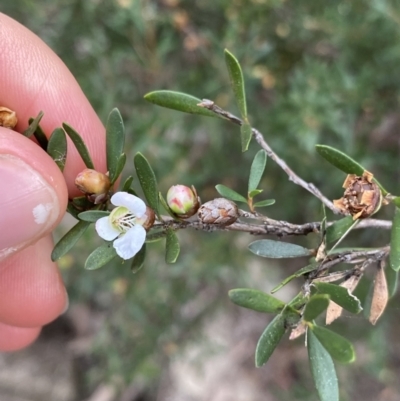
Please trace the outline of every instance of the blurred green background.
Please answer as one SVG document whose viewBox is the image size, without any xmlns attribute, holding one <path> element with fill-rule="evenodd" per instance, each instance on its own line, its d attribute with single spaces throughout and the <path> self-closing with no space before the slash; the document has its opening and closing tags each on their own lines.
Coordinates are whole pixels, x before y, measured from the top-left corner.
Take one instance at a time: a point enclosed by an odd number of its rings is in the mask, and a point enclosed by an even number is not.
<svg viewBox="0 0 400 401">
<path fill-rule="evenodd" d="M 125 174 L 133 172 L 133 154 L 138 151 L 143 152 L 155 169 L 160 187 L 165 194 L 171 184 L 195 185 L 203 201 L 216 197 L 215 185 L 221 183 L 245 194 L 251 161 L 258 148 L 253 142 L 248 153 L 241 154 L 239 132 L 235 126 L 217 119 L 187 115 L 157 107 L 143 100 L 143 95 L 152 90 L 171 89 L 213 100 L 222 107 L 238 115 L 222 53 L 226 47 L 239 59 L 244 73 L 251 124 L 261 131 L 273 149 L 303 178 L 314 183 L 331 199 L 340 198 L 344 176 L 315 154 L 314 144 L 329 144 L 345 151 L 375 174 L 390 192 L 399 194 L 400 2 L 393 0 L 304 1 L 274 0 L 75 0 L 1 0 L 1 11 L 15 18 L 42 38 L 69 67 L 103 121 L 114 106 L 120 109 L 126 125 L 128 162 Z M 91 232 L 61 265 L 72 303 L 85 306 L 102 321 L 82 360 L 82 393 L 88 395 L 99 382 L 113 382 L 121 391 L 139 377 L 148 400 L 159 400 L 164 370 L 191 344 L 202 344 L 210 350 L 210 338 L 201 329 L 217 316 L 242 314 L 226 300 L 228 289 L 248 286 L 267 291 L 300 265 L 299 260 L 279 265 L 258 259 L 245 250 L 252 237 L 225 233 L 184 232 L 179 235 L 183 251 L 176 265 L 165 265 L 162 246 L 151 246 L 145 268 L 134 276 L 125 265 L 109 265 L 98 271 L 83 271 L 83 262 L 97 241 Z M 343 400 L 389 400 L 400 391 L 396 378 L 399 373 L 400 358 L 397 335 L 399 309 L 394 298 L 382 320 L 374 329 L 361 317 L 342 319 L 334 328 L 356 342 L 359 360 L 355 365 L 339 368 Z M 262 185 L 266 198 L 276 198 L 276 204 L 265 210 L 270 217 L 299 223 L 319 220 L 320 204 L 303 190 L 290 183 L 284 173 L 269 161 Z M 283 383 L 274 379 L 271 371 L 265 370 L 265 380 L 271 386 L 264 390 L 271 400 L 314 400 L 313 384 L 305 366 L 307 362 L 301 341 L 291 344 L 285 341 L 276 352 L 288 361 L 282 374 L 291 378 Z M 348 240 L 357 245 L 383 245 L 389 240 L 386 232 L 359 232 Z M 252 365 L 254 341 L 248 348 L 248 375 L 258 375 Z M 257 316 L 259 334 L 269 318 Z M 314 247 L 319 239 L 309 237 L 302 242 Z M 295 288 L 277 295 L 286 298 L 301 285 L 298 281 Z M 392 210 L 381 212 L 380 217 L 390 218 Z"/>
</svg>

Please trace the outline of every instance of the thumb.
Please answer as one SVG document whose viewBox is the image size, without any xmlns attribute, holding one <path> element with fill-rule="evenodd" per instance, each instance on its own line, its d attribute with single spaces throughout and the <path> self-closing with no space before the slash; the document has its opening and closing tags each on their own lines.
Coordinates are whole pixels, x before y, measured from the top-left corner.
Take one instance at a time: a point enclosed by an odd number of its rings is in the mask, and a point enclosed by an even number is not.
<svg viewBox="0 0 400 401">
<path fill-rule="evenodd" d="M 58 224 L 65 212 L 68 197 L 66 185 L 62 174 L 52 159 L 38 146 L 34 142 L 19 134 L 7 129 L 0 127 L 0 260 L 4 259 L 15 252 L 32 244 L 51 231 Z"/>
</svg>

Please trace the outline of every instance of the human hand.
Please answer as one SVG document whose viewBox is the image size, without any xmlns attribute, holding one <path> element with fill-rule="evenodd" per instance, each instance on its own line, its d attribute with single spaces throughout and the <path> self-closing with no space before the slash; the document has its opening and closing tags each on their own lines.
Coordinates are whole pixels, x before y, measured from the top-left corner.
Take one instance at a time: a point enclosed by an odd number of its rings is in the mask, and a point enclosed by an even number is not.
<svg viewBox="0 0 400 401">
<path fill-rule="evenodd" d="M 50 259 L 53 244 L 50 233 L 59 223 L 65 212 L 68 197 L 78 196 L 79 192 L 74 185 L 75 176 L 85 168 L 74 146 L 69 146 L 65 169 L 63 175 L 52 159 L 35 143 L 20 134 L 28 125 L 28 118 L 36 116 L 41 110 L 45 113 L 40 125 L 48 135 L 63 122 L 67 122 L 79 132 L 84 139 L 98 171 L 106 172 L 105 151 L 105 129 L 70 72 L 58 57 L 34 34 L 9 17 L 0 13 L 0 33 L 2 49 L 0 53 L 0 105 L 15 110 L 19 121 L 14 131 L 0 127 L 0 340 L 0 351 L 16 350 L 28 345 L 38 337 L 42 326 L 53 320 L 64 311 L 68 303 L 68 298 L 57 267 Z"/>
</svg>

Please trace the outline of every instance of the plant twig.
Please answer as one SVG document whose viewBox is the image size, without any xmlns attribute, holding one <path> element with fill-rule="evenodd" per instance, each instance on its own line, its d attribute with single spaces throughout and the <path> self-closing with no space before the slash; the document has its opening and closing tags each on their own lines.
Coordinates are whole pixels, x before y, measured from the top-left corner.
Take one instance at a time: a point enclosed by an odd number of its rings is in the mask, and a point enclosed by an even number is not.
<svg viewBox="0 0 400 401">
<path fill-rule="evenodd" d="M 341 210 L 335 207 L 333 203 L 321 193 L 319 189 L 312 183 L 308 183 L 301 178 L 288 166 L 286 162 L 277 155 L 271 148 L 265 140 L 262 134 L 256 129 L 252 127 L 252 132 L 253 136 L 257 142 L 270 158 L 277 163 L 280 168 L 288 175 L 290 181 L 302 187 L 319 199 L 322 203 L 336 214 L 344 214 Z M 198 106 L 205 108 L 226 119 L 238 125 L 242 125 L 243 121 L 239 118 L 217 106 L 212 100 L 203 99 L 201 103 L 198 104 Z"/>
</svg>

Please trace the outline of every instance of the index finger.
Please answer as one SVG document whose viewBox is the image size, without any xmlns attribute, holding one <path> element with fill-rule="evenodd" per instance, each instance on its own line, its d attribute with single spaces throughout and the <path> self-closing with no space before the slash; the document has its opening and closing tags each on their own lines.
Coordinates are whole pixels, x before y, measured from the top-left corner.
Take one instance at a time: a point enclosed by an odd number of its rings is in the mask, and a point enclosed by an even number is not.
<svg viewBox="0 0 400 401">
<path fill-rule="evenodd" d="M 0 33 L 2 48 L 0 55 L 0 106 L 5 106 L 16 111 L 19 121 L 15 130 L 21 132 L 28 127 L 28 119 L 37 115 L 41 111 L 45 112 L 40 124 L 48 137 L 55 128 L 62 126 L 62 122 L 66 122 L 74 128 L 83 138 L 92 157 L 96 170 L 106 173 L 105 146 L 105 129 L 98 117 L 73 76 L 56 54 L 38 37 L 19 23 L 0 12 Z M 85 167 L 74 146 L 68 141 L 68 154 L 64 174 L 70 197 L 80 195 L 74 184 L 75 178 Z"/>
</svg>

